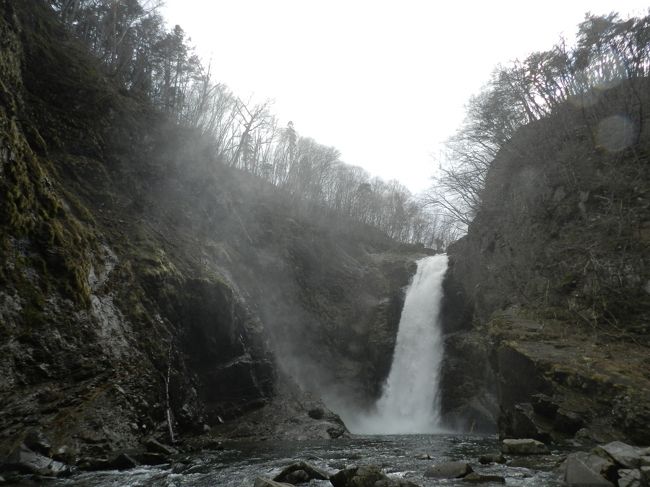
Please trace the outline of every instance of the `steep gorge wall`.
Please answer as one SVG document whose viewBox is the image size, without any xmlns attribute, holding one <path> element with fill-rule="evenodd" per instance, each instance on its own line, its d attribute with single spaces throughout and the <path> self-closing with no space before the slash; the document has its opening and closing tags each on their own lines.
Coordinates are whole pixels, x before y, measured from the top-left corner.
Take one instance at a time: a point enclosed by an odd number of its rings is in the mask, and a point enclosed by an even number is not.
<svg viewBox="0 0 650 487">
<path fill-rule="evenodd" d="M 647 260 L 650 248 L 650 204 L 648 100 L 648 80 L 640 79 L 596 93 L 597 103 L 587 107 L 568 104 L 546 119 L 523 127 L 498 155 L 489 172 L 481 207 L 466 236 L 449 249 L 450 265 L 447 281 L 449 309 L 446 322 L 448 359 L 443 372 L 445 395 L 443 401 L 450 419 L 461 417 L 469 424 L 481 415 L 481 407 L 467 408 L 467 404 L 498 404 L 498 430 L 504 436 L 533 436 L 545 440 L 577 436 L 593 440 L 622 438 L 639 443 L 650 442 L 650 377 L 648 373 L 648 337 L 650 333 L 650 273 Z M 491 365 L 489 373 L 474 366 L 477 360 Z M 463 369 L 473 371 L 463 378 Z"/>
<path fill-rule="evenodd" d="M 0 195 L 0 376 L 0 450 L 7 453 L 33 428 L 43 431 L 71 462 L 80 455 L 99 455 L 111 450 L 137 447 L 141 438 L 150 434 L 165 435 L 166 409 L 171 407 L 176 433 L 202 432 L 205 426 L 236 423 L 242 414 L 281 400 L 295 405 L 275 408 L 267 421 L 281 423 L 288 411 L 310 422 L 306 409 L 319 402 L 301 395 L 285 377 L 292 373 L 305 389 L 362 404 L 374 399 L 390 366 L 403 290 L 423 249 L 397 245 L 381 234 L 294 201 L 263 182 L 221 166 L 210 154 L 210 146 L 195 133 L 176 127 L 135 97 L 115 89 L 102 75 L 98 65 L 66 34 L 40 2 L 0 2 Z M 331 423 L 308 427 L 310 435 L 330 435 Z"/>
</svg>

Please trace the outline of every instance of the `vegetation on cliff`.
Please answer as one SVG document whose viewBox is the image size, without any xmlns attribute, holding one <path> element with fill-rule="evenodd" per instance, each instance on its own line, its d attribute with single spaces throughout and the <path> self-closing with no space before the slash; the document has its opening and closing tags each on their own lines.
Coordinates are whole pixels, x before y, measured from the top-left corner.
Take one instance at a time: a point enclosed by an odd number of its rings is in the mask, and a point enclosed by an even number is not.
<svg viewBox="0 0 650 487">
<path fill-rule="evenodd" d="M 342 162 L 337 148 L 321 145 L 312 138 L 299 135 L 292 121 L 282 128 L 272 113 L 272 102 L 255 103 L 241 99 L 214 78 L 213 71 L 218 70 L 218 58 L 207 67 L 196 56 L 182 28 L 177 25 L 169 31 L 157 11 L 159 2 L 134 0 L 112 1 L 80 0 L 48 0 L 62 22 L 92 53 L 101 63 L 102 69 L 116 85 L 132 96 L 148 100 L 156 109 L 181 126 L 192 129 L 200 134 L 198 143 L 206 157 L 225 165 L 240 169 L 274 185 L 290 195 L 295 204 L 334 213 L 377 228 L 400 241 L 441 247 L 451 239 L 449 226 L 397 181 L 385 182 L 362 169 Z"/>
<path fill-rule="evenodd" d="M 213 428 L 212 435 L 256 435 L 255 426 L 246 427 L 242 415 L 255 409 L 269 427 L 257 435 L 336 437 L 346 432 L 338 419 L 287 379 L 292 373 L 301 386 L 363 403 L 375 398 L 388 371 L 404 286 L 414 270 L 413 260 L 423 252 L 423 246 L 400 243 L 376 227 L 302 201 L 260 177 L 224 163 L 196 128 L 181 125 L 153 101 L 106 75 L 106 60 L 99 60 L 69 34 L 46 2 L 16 2 L 0 1 L 0 192 L 0 327 L 0 403 L 0 454 L 14 450 L 32 429 L 46 434 L 61 459 L 72 464 L 82 458 L 103 458 L 111 452 L 142 448 L 142 438 L 176 439 Z"/>
<path fill-rule="evenodd" d="M 447 169 L 438 180 L 439 192 L 432 195 L 436 203 L 449 208 L 461 225 L 467 225 L 467 234 L 449 249 L 452 264 L 448 281 L 449 303 L 465 309 L 448 310 L 449 350 L 464 350 L 470 361 L 492 362 L 492 372 L 478 371 L 457 387 L 453 378 L 464 365 L 449 361 L 447 365 L 448 405 L 452 410 L 462 403 L 498 404 L 502 435 L 531 435 L 544 439 L 572 436 L 584 427 L 583 435 L 648 442 L 650 410 L 647 342 L 650 335 L 650 233 L 650 195 L 648 110 L 650 106 L 650 17 L 622 20 L 613 15 L 606 17 L 588 17 L 580 27 L 577 46 L 572 50 L 560 45 L 546 53 L 534 53 L 523 62 L 498 70 L 486 91 L 472 102 L 467 124 L 450 143 L 458 164 Z M 468 417 L 486 416 L 476 408 Z M 495 393 L 498 402 L 488 400 Z"/>
<path fill-rule="evenodd" d="M 466 229 L 478 212 L 483 201 L 488 171 L 499 153 L 518 151 L 521 157 L 536 156 L 537 152 L 519 142 L 515 143 L 512 137 L 525 125 L 534 125 L 539 130 L 548 130 L 551 137 L 561 132 L 568 138 L 581 137 L 580 130 L 585 129 L 596 146 L 617 153 L 638 141 L 645 128 L 642 101 L 645 85 L 641 82 L 648 77 L 650 69 L 650 17 L 623 19 L 613 13 L 606 16 L 587 15 L 578 28 L 576 46 L 568 46 L 564 39 L 547 51 L 531 53 L 525 60 L 497 67 L 483 90 L 469 101 L 465 122 L 447 144 L 447 151 L 429 194 L 429 203 L 443 210 L 461 229 Z M 609 120 L 603 125 L 600 111 L 590 109 L 596 104 L 603 105 L 603 97 L 609 88 L 623 84 L 625 107 L 620 107 L 627 118 Z M 567 104 L 576 108 L 572 115 L 564 116 L 558 112 L 568 113 Z M 544 124 L 534 123 L 551 117 L 554 121 Z"/>
</svg>

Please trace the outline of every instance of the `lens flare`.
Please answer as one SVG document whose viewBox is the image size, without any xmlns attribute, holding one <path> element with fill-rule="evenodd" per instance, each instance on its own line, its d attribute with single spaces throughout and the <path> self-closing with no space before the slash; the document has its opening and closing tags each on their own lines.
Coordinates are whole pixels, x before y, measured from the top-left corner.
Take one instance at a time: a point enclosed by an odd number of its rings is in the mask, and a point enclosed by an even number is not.
<svg viewBox="0 0 650 487">
<path fill-rule="evenodd" d="M 636 125 L 628 117 L 621 115 L 615 115 L 606 118 L 601 121 L 597 127 L 595 136 L 597 146 L 611 152 L 619 152 L 629 147 L 634 143 L 636 132 Z"/>
</svg>

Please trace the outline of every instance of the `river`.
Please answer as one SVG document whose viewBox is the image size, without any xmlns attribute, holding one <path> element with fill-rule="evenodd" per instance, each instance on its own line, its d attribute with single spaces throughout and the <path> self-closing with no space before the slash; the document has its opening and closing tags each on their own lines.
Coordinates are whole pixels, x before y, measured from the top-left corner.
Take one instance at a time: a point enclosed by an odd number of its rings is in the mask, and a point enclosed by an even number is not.
<svg viewBox="0 0 650 487">
<path fill-rule="evenodd" d="M 372 464 L 381 466 L 389 476 L 403 477 L 424 487 L 443 485 L 469 485 L 461 480 L 436 480 L 423 477 L 427 466 L 437 462 L 462 460 L 470 463 L 475 471 L 504 476 L 508 486 L 561 486 L 557 468 L 567 452 L 554 450 L 550 455 L 513 458 L 505 465 L 494 464 L 483 466 L 477 462 L 481 454 L 498 452 L 499 443 L 496 437 L 469 435 L 441 435 L 358 436 L 348 439 L 294 442 L 260 442 L 253 444 L 239 443 L 227 445 L 225 450 L 189 455 L 179 455 L 174 463 L 166 466 L 139 468 L 123 471 L 86 472 L 38 485 L 59 486 L 137 487 L 141 486 L 184 487 L 252 487 L 256 476 L 271 478 L 284 467 L 298 460 L 304 460 L 331 473 L 352 465 Z M 310 486 L 332 487 L 329 481 L 311 480 Z M 486 486 L 504 485 L 500 483 L 481 483 Z M 429 455 L 432 459 L 419 459 L 424 455 Z"/>
</svg>

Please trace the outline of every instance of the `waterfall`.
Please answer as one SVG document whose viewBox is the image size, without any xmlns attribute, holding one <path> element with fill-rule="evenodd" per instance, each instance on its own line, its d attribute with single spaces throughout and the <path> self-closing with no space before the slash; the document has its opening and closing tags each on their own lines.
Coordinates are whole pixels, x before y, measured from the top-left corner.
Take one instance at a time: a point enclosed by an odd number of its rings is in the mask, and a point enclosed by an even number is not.
<svg viewBox="0 0 650 487">
<path fill-rule="evenodd" d="M 406 293 L 405 300 L 401 316 L 392 366 L 381 397 L 377 402 L 375 411 L 364 415 L 358 414 L 348 420 L 348 426 L 352 432 L 360 434 L 396 434 L 433 433 L 439 431 L 439 419 L 438 380 L 443 351 L 442 337 L 438 321 L 440 304 L 442 296 L 442 282 L 447 266 L 447 255 L 436 255 L 419 260 L 416 274 Z"/>
</svg>

